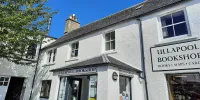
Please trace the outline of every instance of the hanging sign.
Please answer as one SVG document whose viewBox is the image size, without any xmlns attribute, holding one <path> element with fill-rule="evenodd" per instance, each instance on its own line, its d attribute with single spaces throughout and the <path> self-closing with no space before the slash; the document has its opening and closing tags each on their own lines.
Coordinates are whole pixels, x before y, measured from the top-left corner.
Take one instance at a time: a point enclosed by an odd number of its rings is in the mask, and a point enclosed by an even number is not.
<svg viewBox="0 0 200 100">
<path fill-rule="evenodd" d="M 58 75 L 72 75 L 83 74 L 87 74 L 97 72 L 97 68 L 81 68 L 83 69 L 79 69 L 65 70 L 59 71 L 54 73 L 55 76 L 55 74 Z"/>
<path fill-rule="evenodd" d="M 152 47 L 150 48 L 151 52 L 152 70 L 155 71 L 163 71 L 176 70 L 195 69 L 200 68 L 200 41 L 198 40 L 199 41 L 194 41 L 183 43 L 170 45 L 158 47 Z"/>
</svg>

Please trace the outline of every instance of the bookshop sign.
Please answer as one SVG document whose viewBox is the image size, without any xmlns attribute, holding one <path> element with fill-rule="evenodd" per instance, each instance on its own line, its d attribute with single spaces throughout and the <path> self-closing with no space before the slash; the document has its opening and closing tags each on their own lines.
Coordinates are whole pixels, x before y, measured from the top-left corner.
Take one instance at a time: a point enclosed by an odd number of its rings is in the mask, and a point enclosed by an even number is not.
<svg viewBox="0 0 200 100">
<path fill-rule="evenodd" d="M 150 49 L 151 53 L 152 69 L 154 71 L 161 71 L 178 70 L 196 69 L 200 68 L 200 41 L 198 40 L 199 41 L 194 41 L 182 43 L 169 45 L 165 46 L 155 47 L 151 47 Z"/>
</svg>

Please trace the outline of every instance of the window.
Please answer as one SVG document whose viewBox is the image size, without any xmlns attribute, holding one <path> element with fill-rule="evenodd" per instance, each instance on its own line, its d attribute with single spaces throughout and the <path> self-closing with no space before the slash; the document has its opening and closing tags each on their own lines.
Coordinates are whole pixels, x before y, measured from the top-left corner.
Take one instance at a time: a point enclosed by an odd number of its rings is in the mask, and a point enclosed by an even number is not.
<svg viewBox="0 0 200 100">
<path fill-rule="evenodd" d="M 53 49 L 53 50 L 48 51 L 47 56 L 48 54 L 48 63 L 52 63 L 55 62 L 57 51 L 57 49 Z"/>
<path fill-rule="evenodd" d="M 165 16 L 161 17 L 161 21 L 163 36 L 163 38 L 168 38 L 178 36 L 189 34 L 188 31 L 187 21 L 185 15 L 184 11 L 182 10 L 183 11 L 179 11 Z"/>
<path fill-rule="evenodd" d="M 71 46 L 71 58 L 79 56 L 78 55 L 79 42 L 75 42 L 77 43 L 72 43 Z"/>
<path fill-rule="evenodd" d="M 105 35 L 105 50 L 107 51 L 116 49 L 115 48 L 115 32 L 114 31 L 106 34 Z"/>
<path fill-rule="evenodd" d="M 53 53 L 53 62 L 54 62 L 56 57 L 57 49 L 55 49 Z"/>
<path fill-rule="evenodd" d="M 169 87 L 170 95 L 170 100 L 200 100 L 200 80 L 199 73 L 193 74 L 181 74 L 167 75 L 167 79 Z"/>
<path fill-rule="evenodd" d="M 120 100 L 130 100 L 130 93 L 131 95 L 130 90 L 130 86 L 131 88 L 130 83 L 130 78 L 128 77 L 120 76 L 119 78 L 120 92 Z"/>
<path fill-rule="evenodd" d="M 41 91 L 40 96 L 40 98 L 49 98 L 49 96 L 51 85 L 51 80 L 43 80 L 42 83 Z"/>
<path fill-rule="evenodd" d="M 28 59 L 34 59 L 35 58 L 37 45 L 35 44 L 33 44 L 29 46 L 28 49 L 26 57 Z"/>
<path fill-rule="evenodd" d="M 9 81 L 9 77 L 0 77 L 0 86 L 8 86 Z"/>
</svg>

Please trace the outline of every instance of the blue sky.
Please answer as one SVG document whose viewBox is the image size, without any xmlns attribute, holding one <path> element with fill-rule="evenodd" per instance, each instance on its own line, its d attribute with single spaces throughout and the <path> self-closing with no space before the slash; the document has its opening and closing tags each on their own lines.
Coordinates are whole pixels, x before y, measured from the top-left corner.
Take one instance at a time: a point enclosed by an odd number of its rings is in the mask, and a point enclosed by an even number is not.
<svg viewBox="0 0 200 100">
<path fill-rule="evenodd" d="M 59 38 L 60 37 L 64 35 L 65 20 L 72 14 L 74 14 L 77 16 L 78 20 L 81 24 L 81 26 L 83 26 L 90 23 L 105 17 L 115 13 L 132 6 L 145 0 L 48 0 L 47 5 L 48 6 L 52 8 L 53 10 L 57 10 L 59 11 L 58 14 L 57 14 L 53 16 L 51 28 L 49 34 L 51 36 Z"/>
</svg>

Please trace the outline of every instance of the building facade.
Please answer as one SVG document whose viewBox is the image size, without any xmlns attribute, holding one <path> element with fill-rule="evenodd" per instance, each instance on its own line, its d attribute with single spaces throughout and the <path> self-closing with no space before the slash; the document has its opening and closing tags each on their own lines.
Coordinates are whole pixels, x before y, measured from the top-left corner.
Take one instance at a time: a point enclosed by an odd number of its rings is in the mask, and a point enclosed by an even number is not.
<svg viewBox="0 0 200 100">
<path fill-rule="evenodd" d="M 148 0 L 139 4 L 85 26 L 80 27 L 80 23 L 77 20 L 75 15 L 70 16 L 70 18 L 66 20 L 65 34 L 54 42 L 42 48 L 40 55 L 39 64 L 37 68 L 33 91 L 31 97 L 32 100 L 199 100 L 199 71 L 198 67 L 200 54 L 199 54 L 198 27 L 200 23 L 199 18 L 200 14 L 197 9 L 200 8 L 200 0 Z"/>
</svg>

